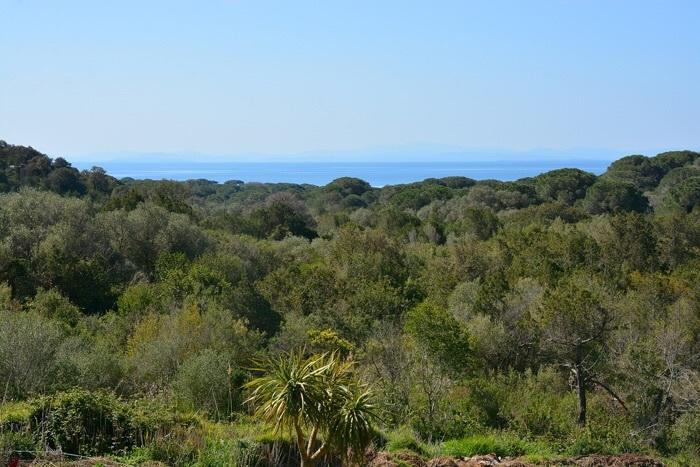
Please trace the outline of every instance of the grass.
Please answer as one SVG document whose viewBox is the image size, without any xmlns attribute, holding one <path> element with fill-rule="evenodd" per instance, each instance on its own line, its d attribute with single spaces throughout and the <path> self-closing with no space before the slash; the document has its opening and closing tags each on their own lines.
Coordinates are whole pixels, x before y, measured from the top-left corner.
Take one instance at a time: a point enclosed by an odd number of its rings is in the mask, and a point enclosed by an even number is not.
<svg viewBox="0 0 700 467">
<path fill-rule="evenodd" d="M 495 454 L 501 457 L 513 457 L 525 454 L 527 451 L 523 443 L 513 439 L 506 439 L 490 435 L 475 435 L 455 440 L 451 440 L 444 443 L 442 449 L 444 454 L 455 457 L 470 457 L 476 455 Z"/>
<path fill-rule="evenodd" d="M 532 463 L 550 460 L 560 455 L 551 443 L 542 440 L 530 441 L 508 432 L 496 432 L 469 436 L 459 439 L 455 439 L 433 444 L 424 442 L 409 428 L 403 427 L 385 434 L 387 441 L 383 449 L 390 453 L 396 453 L 407 452 L 415 454 L 427 459 L 440 456 L 467 457 L 478 455 L 495 454 L 501 457 L 516 457 L 523 456 Z"/>
<path fill-rule="evenodd" d="M 507 433 L 501 433 L 497 434 L 490 434 L 469 436 L 461 439 L 447 441 L 441 445 L 441 454 L 456 457 L 469 457 L 477 455 L 494 454 L 500 457 L 511 457 L 526 456 L 533 462 L 538 459 L 545 460 L 550 459 L 556 455 L 546 443 L 538 441 L 528 441 Z"/>
<path fill-rule="evenodd" d="M 429 457 L 432 451 L 431 446 L 426 443 L 421 442 L 416 436 L 410 428 L 403 427 L 386 434 L 387 442 L 385 448 L 385 450 L 391 453 L 405 451 L 409 451 L 424 457 Z"/>
<path fill-rule="evenodd" d="M 691 467 L 696 466 L 698 462 L 698 458 L 693 458 L 686 455 L 675 455 L 677 456 L 667 457 L 662 459 L 662 462 L 668 467 Z"/>
</svg>

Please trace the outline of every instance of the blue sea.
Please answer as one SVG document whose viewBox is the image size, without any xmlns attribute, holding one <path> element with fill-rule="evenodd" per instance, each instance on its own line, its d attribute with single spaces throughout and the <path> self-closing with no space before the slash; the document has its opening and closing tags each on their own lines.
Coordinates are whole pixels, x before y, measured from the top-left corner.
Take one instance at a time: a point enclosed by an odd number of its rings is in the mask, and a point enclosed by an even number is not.
<svg viewBox="0 0 700 467">
<path fill-rule="evenodd" d="M 611 160 L 571 160 L 546 159 L 542 160 L 512 160 L 429 162 L 225 162 L 110 161 L 104 161 L 99 164 L 111 175 L 118 178 L 187 180 L 192 179 L 204 179 L 220 182 L 239 180 L 247 182 L 284 182 L 302 184 L 324 185 L 337 178 L 347 176 L 360 178 L 377 187 L 419 181 L 429 178 L 438 178 L 450 176 L 464 176 L 479 180 L 490 179 L 509 181 L 535 176 L 546 171 L 562 168 L 577 168 L 597 174 L 604 173 Z M 76 164 L 81 169 L 88 168 L 88 164 Z"/>
</svg>

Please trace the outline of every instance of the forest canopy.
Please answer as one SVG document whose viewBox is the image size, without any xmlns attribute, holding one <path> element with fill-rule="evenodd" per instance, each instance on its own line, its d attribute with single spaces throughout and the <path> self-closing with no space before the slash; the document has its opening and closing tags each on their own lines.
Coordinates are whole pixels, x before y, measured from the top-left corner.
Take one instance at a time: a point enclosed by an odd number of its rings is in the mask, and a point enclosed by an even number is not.
<svg viewBox="0 0 700 467">
<path fill-rule="evenodd" d="M 299 427 L 309 443 L 301 448 L 290 441 L 292 434 L 273 431 L 251 416 L 261 411 L 250 387 L 280 380 L 288 367 L 284 356 L 307 362 L 325 379 L 317 384 L 334 389 L 334 367 L 352 389 L 340 402 L 332 399 L 338 411 L 358 410 L 365 424 L 358 438 L 338 445 L 336 454 L 346 461 L 348 447 L 374 446 L 425 457 L 484 437 L 509 456 L 639 452 L 700 463 L 700 153 L 679 150 L 650 157 L 635 155 L 617 159 L 601 176 L 570 167 L 511 182 L 470 179 L 465 176 L 374 188 L 360 178 L 340 177 L 327 185 L 116 179 L 99 167 L 81 171 L 62 158 L 0 141 L 0 461 L 7 451 L 35 451 L 38 445 L 78 454 L 110 454 L 133 460 L 139 456 L 169 464 L 246 465 L 241 459 L 252 455 L 269 460 L 271 442 L 287 443 L 287 455 L 312 461 L 316 436 L 313 422 Z M 331 440 L 348 440 L 322 423 L 323 416 L 302 415 L 317 424 L 324 457 L 334 455 Z M 272 362 L 278 380 L 261 374 L 260 361 Z M 110 414 L 99 426 L 90 423 L 90 413 Z"/>
</svg>

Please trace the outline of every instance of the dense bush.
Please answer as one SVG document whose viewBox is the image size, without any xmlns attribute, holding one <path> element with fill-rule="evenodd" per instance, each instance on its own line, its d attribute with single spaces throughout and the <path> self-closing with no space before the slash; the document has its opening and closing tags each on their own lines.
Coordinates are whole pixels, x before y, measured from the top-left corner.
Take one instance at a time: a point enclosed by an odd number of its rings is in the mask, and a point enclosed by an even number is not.
<svg viewBox="0 0 700 467">
<path fill-rule="evenodd" d="M 36 437 L 51 448 L 77 454 L 95 454 L 110 451 L 120 453 L 136 444 L 138 427 L 132 417 L 128 405 L 109 393 L 74 390 L 38 400 L 34 411 L 31 416 L 32 429 Z"/>
<path fill-rule="evenodd" d="M 698 207 L 698 153 L 686 151 L 622 158 L 600 176 L 567 168 L 512 182 L 455 177 L 377 188 L 357 179 L 342 177 L 325 186 L 231 182 L 115 180 L 98 168 L 78 173 L 66 160 L 49 158 L 32 149 L 1 144 L 0 149 L 0 364 L 0 445 L 3 450 L 52 447 L 85 454 L 120 454 L 130 462 L 155 460 L 171 465 L 270 464 L 299 462 L 300 451 L 287 432 L 274 433 L 246 416 L 252 411 L 245 388 L 259 359 L 293 351 L 304 353 L 335 352 L 354 361 L 353 373 L 376 393 L 377 428 L 387 433 L 387 443 L 375 439 L 375 447 L 424 455 L 494 452 L 546 456 L 650 451 L 698 464 L 698 412 L 700 405 L 700 292 L 700 211 Z"/>
</svg>

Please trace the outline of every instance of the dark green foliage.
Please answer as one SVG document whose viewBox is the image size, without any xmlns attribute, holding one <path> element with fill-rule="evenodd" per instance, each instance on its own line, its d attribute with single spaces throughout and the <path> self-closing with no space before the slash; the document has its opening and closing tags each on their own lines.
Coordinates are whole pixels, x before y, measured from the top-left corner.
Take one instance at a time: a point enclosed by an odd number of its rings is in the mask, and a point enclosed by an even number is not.
<svg viewBox="0 0 700 467">
<path fill-rule="evenodd" d="M 648 211 L 648 200 L 635 185 L 629 182 L 606 179 L 600 179 L 589 188 L 583 201 L 583 206 L 590 214 L 599 214 L 609 212 L 631 211 L 644 212 Z"/>
<path fill-rule="evenodd" d="M 693 176 L 682 181 L 672 188 L 670 189 L 668 197 L 671 204 L 687 212 L 691 212 L 696 206 L 700 205 L 700 176 Z"/>
<path fill-rule="evenodd" d="M 700 176 L 700 168 L 693 166 L 681 166 L 683 167 L 678 167 L 671 170 L 662 178 L 657 188 L 658 192 L 666 193 L 683 181 L 689 178 Z"/>
<path fill-rule="evenodd" d="M 417 210 L 435 200 L 444 200 L 450 198 L 452 194 L 451 190 L 447 187 L 441 184 L 426 181 L 417 184 L 405 185 L 400 185 L 388 188 L 387 201 L 392 205 L 402 209 L 410 209 Z"/>
<path fill-rule="evenodd" d="M 645 216 L 637 213 L 624 213 L 610 219 L 610 226 L 612 235 L 604 245 L 600 252 L 601 258 L 609 272 L 618 271 L 625 273 L 632 271 L 653 271 L 658 267 L 657 254 L 657 239 L 653 227 Z"/>
<path fill-rule="evenodd" d="M 132 188 L 122 192 L 113 191 L 111 198 L 104 204 L 103 209 L 107 211 L 118 209 L 122 209 L 130 211 L 136 208 L 138 204 L 145 201 L 144 197 L 135 189 Z"/>
<path fill-rule="evenodd" d="M 632 155 L 620 159 L 612 163 L 605 175 L 607 179 L 629 183 L 640 191 L 645 191 L 656 186 L 663 176 L 664 170 L 653 159 L 640 155 Z"/>
<path fill-rule="evenodd" d="M 34 298 L 30 303 L 30 308 L 40 314 L 48 318 L 52 318 L 62 322 L 71 327 L 77 325 L 80 319 L 80 310 L 67 299 L 61 295 L 58 291 L 54 289 L 47 291 L 40 288 Z"/>
<path fill-rule="evenodd" d="M 86 189 L 80 178 L 78 170 L 67 167 L 61 167 L 53 170 L 47 177 L 47 185 L 50 190 L 60 194 L 72 194 L 81 195 L 85 193 Z"/>
<path fill-rule="evenodd" d="M 331 182 L 323 188 L 328 192 L 335 192 L 339 194 L 343 197 L 354 196 L 360 196 L 371 189 L 371 185 L 363 180 L 351 177 L 341 177 Z"/>
<path fill-rule="evenodd" d="M 268 238 L 280 240 L 289 235 L 300 236 L 308 238 L 313 238 L 317 236 L 314 227 L 314 221 L 306 210 L 305 206 L 293 197 L 281 194 L 277 194 L 269 197 L 263 206 L 256 209 L 250 214 L 249 220 L 253 234 L 261 238 Z"/>
<path fill-rule="evenodd" d="M 693 164 L 700 156 L 700 154 L 690 151 L 674 151 L 659 154 L 651 158 L 639 155 L 629 156 L 620 159 L 614 162 L 608 169 L 604 177 L 613 180 L 625 181 L 633 185 L 642 192 L 654 189 L 664 177 L 668 173 L 676 168 Z"/>
<path fill-rule="evenodd" d="M 467 188 L 474 185 L 476 181 L 470 178 L 459 176 L 452 176 L 450 177 L 444 177 L 439 179 L 440 183 L 441 183 L 450 188 L 457 188 L 455 189 Z"/>
<path fill-rule="evenodd" d="M 535 189 L 538 197 L 545 201 L 555 201 L 564 204 L 572 205 L 576 200 L 584 197 L 588 188 L 595 182 L 596 178 L 593 174 L 576 169 L 559 169 L 542 174 L 535 178 Z"/>
<path fill-rule="evenodd" d="M 32 435 L 24 432 L 7 431 L 5 432 L 0 432 L 0 463 L 9 465 L 11 458 L 22 459 L 32 459 L 32 453 L 37 450 L 38 446 L 36 441 Z"/>
<path fill-rule="evenodd" d="M 10 145 L 0 139 L 0 192 L 16 191 L 22 186 L 48 189 L 59 194 L 80 195 L 88 194 L 93 197 L 100 197 L 110 193 L 116 184 L 116 179 L 105 174 L 102 169 L 97 168 L 81 173 L 63 158 L 52 159 L 36 150 L 30 147 Z"/>
<path fill-rule="evenodd" d="M 558 203 L 545 203 L 538 205 L 530 206 L 507 214 L 508 224 L 515 225 L 519 225 L 524 227 L 531 224 L 543 225 L 547 225 L 558 219 L 566 223 L 576 223 L 589 217 L 587 213 L 578 207 L 572 207 Z"/>
</svg>

